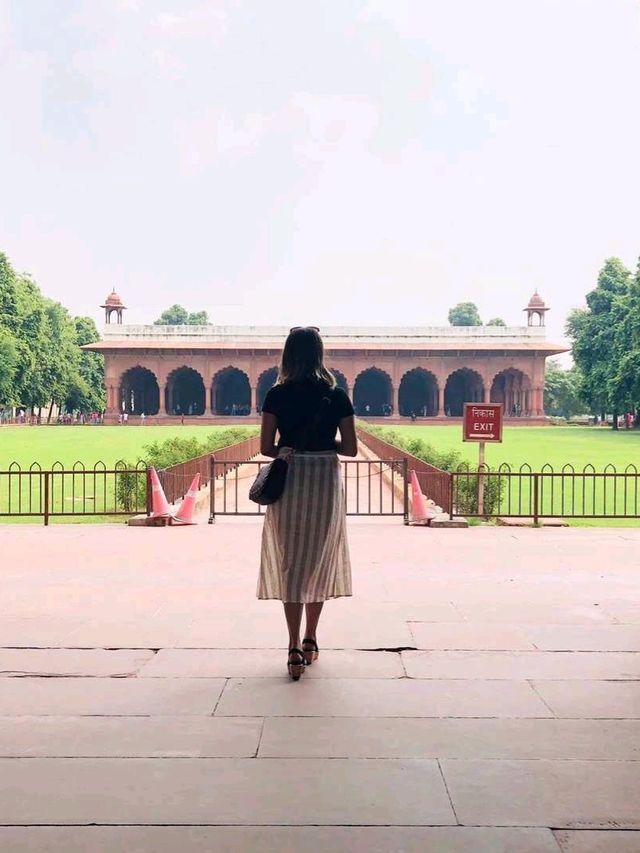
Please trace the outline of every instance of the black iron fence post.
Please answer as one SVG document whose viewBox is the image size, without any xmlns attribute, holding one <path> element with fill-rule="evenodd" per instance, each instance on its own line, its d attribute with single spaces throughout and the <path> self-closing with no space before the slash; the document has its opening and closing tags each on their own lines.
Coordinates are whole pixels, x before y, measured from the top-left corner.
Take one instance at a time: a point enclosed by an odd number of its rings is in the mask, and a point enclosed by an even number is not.
<svg viewBox="0 0 640 853">
<path fill-rule="evenodd" d="M 209 482 L 210 490 L 210 514 L 208 522 L 210 524 L 214 524 L 215 520 L 215 456 L 211 455 L 209 460 L 210 468 L 210 478 Z"/>
<path fill-rule="evenodd" d="M 409 526 L 409 493 L 408 470 L 408 460 L 406 457 L 402 460 L 403 466 L 403 506 L 404 524 Z"/>
<path fill-rule="evenodd" d="M 49 511 L 50 489 L 50 472 L 46 471 L 44 474 L 44 525 L 48 527 L 49 521 Z"/>
<path fill-rule="evenodd" d="M 534 524 L 538 525 L 539 521 L 540 510 L 539 505 L 539 481 L 540 473 L 533 473 L 534 480 L 533 485 L 533 504 Z"/>
<path fill-rule="evenodd" d="M 151 468 L 147 466 L 146 471 L 146 513 L 148 517 L 152 514 L 152 489 L 151 472 Z"/>
</svg>

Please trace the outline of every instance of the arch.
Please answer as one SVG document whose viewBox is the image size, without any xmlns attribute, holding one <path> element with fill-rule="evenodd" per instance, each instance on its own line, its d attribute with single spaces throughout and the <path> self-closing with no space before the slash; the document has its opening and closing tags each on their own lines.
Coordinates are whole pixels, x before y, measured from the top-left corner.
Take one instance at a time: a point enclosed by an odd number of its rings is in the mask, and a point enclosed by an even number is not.
<svg viewBox="0 0 640 853">
<path fill-rule="evenodd" d="M 349 393 L 348 384 L 347 380 L 345 376 L 342 372 L 338 370 L 333 368 L 329 368 L 330 371 L 336 379 L 337 387 L 341 388 L 345 393 Z"/>
<path fill-rule="evenodd" d="M 455 371 L 448 376 L 446 383 L 444 396 L 445 414 L 456 417 L 462 417 L 464 409 L 464 402 L 480 402 L 484 400 L 484 384 L 482 378 L 476 371 L 469 368 L 462 368 Z"/>
<path fill-rule="evenodd" d="M 517 416 L 528 415 L 532 409 L 531 388 L 531 379 L 521 370 L 511 367 L 496 374 L 493 380 L 491 388 L 491 402 L 503 404 L 505 416 Z"/>
<path fill-rule="evenodd" d="M 171 415 L 202 415 L 205 411 L 205 389 L 202 377 L 195 369 L 187 366 L 181 366 L 168 375 L 165 393 L 166 412 Z"/>
<path fill-rule="evenodd" d="M 279 372 L 277 367 L 271 367 L 262 372 L 258 378 L 257 389 L 257 407 L 258 411 L 261 411 L 264 401 L 269 390 L 275 385 Z"/>
<path fill-rule="evenodd" d="M 438 412 L 438 383 L 435 375 L 423 368 L 418 367 L 410 370 L 405 373 L 400 382 L 398 395 L 399 415 L 409 416 L 413 414 L 425 416 L 435 416 Z"/>
<path fill-rule="evenodd" d="M 214 378 L 212 388 L 213 410 L 216 415 L 247 415 L 251 413 L 251 389 L 248 375 L 241 370 L 232 366 L 228 366 L 217 373 Z"/>
<path fill-rule="evenodd" d="M 371 367 L 361 372 L 356 378 L 353 393 L 355 410 L 358 415 L 381 416 L 385 414 L 385 409 L 391 406 L 392 396 L 392 386 L 391 379 L 387 373 L 375 367 Z"/>
<path fill-rule="evenodd" d="M 134 415 L 157 415 L 159 410 L 160 394 L 157 378 L 152 371 L 145 367 L 137 366 L 125 371 L 120 378 L 118 412 Z"/>
</svg>

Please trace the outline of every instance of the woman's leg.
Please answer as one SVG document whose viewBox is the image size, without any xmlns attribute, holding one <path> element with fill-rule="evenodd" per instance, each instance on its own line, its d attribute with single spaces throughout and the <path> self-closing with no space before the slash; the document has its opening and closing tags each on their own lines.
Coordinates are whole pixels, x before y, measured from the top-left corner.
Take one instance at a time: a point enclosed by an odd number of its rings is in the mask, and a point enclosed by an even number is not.
<svg viewBox="0 0 640 853">
<path fill-rule="evenodd" d="M 294 648 L 300 648 L 300 639 L 301 641 L 300 631 L 303 609 L 303 604 L 296 602 L 283 602 L 284 608 L 289 634 L 289 649 Z"/>
<path fill-rule="evenodd" d="M 317 627 L 321 612 L 323 607 L 324 601 L 316 602 L 305 604 L 306 614 L 306 627 L 304 637 L 316 640 Z"/>
</svg>

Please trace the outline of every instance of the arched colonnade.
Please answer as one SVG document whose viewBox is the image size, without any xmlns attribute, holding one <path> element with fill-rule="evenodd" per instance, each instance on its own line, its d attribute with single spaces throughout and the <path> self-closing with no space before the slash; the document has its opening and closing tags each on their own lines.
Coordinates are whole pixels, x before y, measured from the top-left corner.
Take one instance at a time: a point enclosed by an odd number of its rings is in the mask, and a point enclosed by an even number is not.
<svg viewBox="0 0 640 853">
<path fill-rule="evenodd" d="M 351 394 L 357 415 L 373 417 L 396 414 L 407 417 L 462 416 L 464 402 L 503 402 L 506 416 L 543 416 L 543 387 L 535 387 L 531 377 L 521 370 L 511 367 L 483 375 L 473 368 L 459 367 L 440 375 L 422 367 L 414 367 L 404 371 L 396 382 L 384 368 L 371 366 L 349 376 L 349 372 L 333 369 L 339 386 Z M 116 413 L 125 412 L 132 415 L 151 415 L 196 416 L 207 414 L 226 416 L 247 416 L 259 412 L 268 391 L 276 381 L 277 369 L 274 365 L 260 372 L 253 383 L 247 371 L 230 364 L 217 371 L 208 382 L 195 367 L 183 365 L 173 370 L 162 380 L 148 367 L 137 365 L 123 372 L 117 384 L 108 384 L 108 409 Z"/>
</svg>

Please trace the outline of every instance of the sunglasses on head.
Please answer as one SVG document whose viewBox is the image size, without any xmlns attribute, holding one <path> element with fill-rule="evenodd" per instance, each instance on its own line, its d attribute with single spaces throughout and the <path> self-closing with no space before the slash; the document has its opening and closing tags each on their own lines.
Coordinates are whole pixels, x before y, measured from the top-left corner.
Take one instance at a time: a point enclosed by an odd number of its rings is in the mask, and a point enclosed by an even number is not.
<svg viewBox="0 0 640 853">
<path fill-rule="evenodd" d="M 297 331 L 304 330 L 311 330 L 315 331 L 319 333 L 320 330 L 319 327 L 313 326 L 295 326 L 290 329 L 290 333 Z"/>
</svg>

